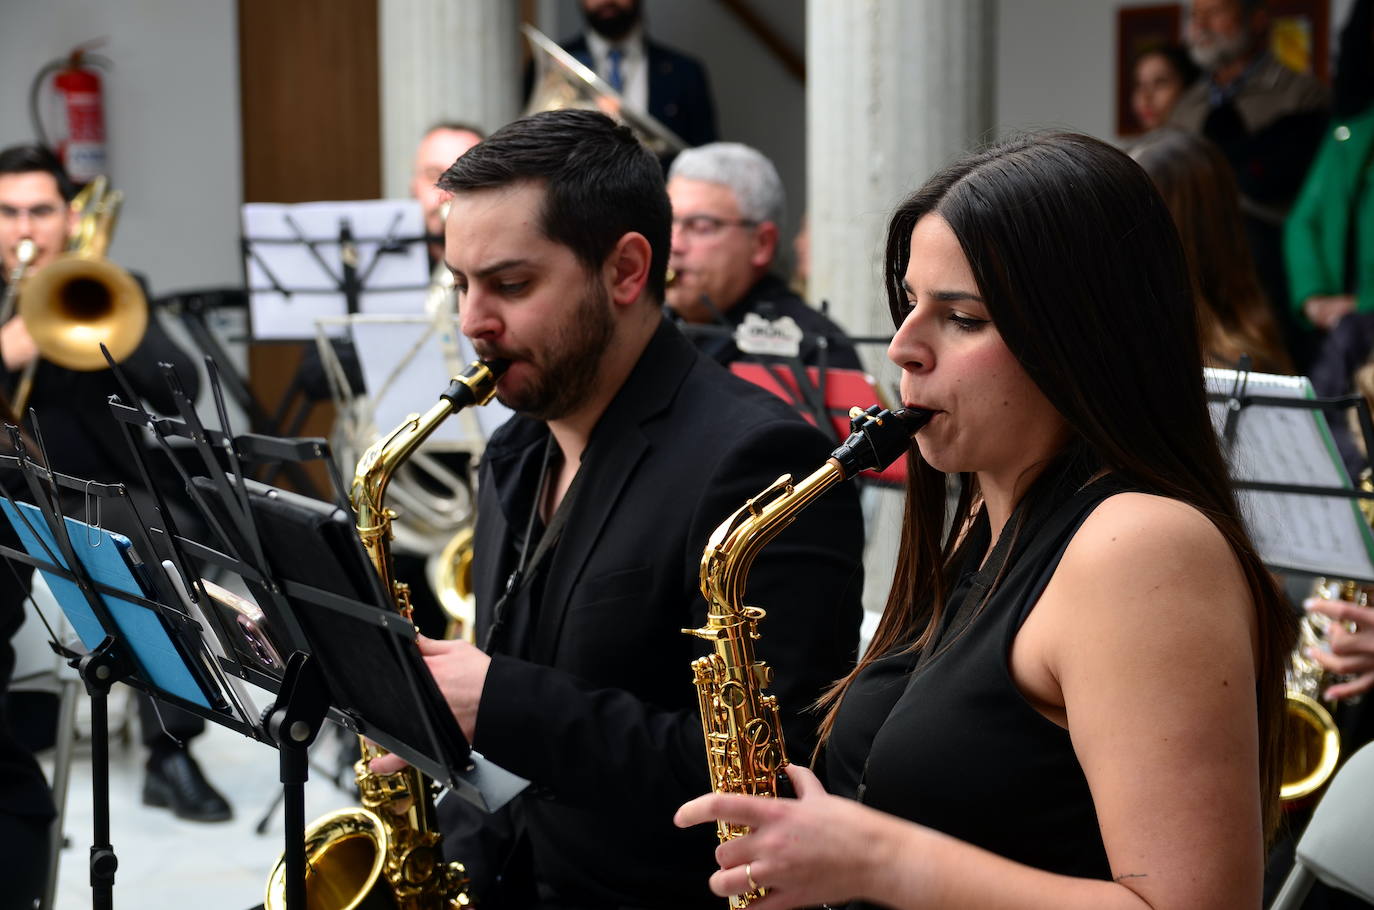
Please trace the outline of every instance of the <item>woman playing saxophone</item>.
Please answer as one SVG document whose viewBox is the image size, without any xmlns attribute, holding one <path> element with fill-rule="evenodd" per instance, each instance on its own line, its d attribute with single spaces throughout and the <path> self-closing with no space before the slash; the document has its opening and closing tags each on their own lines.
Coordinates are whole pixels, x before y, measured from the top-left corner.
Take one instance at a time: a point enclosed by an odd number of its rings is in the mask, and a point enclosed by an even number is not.
<svg viewBox="0 0 1374 910">
<path fill-rule="evenodd" d="M 710 793 L 679 809 L 681 826 L 720 820 L 751 829 L 720 847 L 711 886 L 721 896 L 766 889 L 755 910 L 852 902 L 890 907 L 1225 908 L 1259 905 L 1266 838 L 1277 819 L 1285 670 L 1295 623 L 1243 529 L 1207 410 L 1187 267 L 1170 215 L 1144 172 L 1122 153 L 1086 136 L 1055 134 L 1020 139 L 953 163 L 900 205 L 889 224 L 884 281 L 896 331 L 888 357 L 902 369 L 901 403 L 935 415 L 914 435 L 896 578 L 873 643 L 857 667 L 824 698 L 820 775 L 789 765 L 796 800 Z M 948 475 L 961 488 L 950 533 L 943 533 Z"/>
</svg>

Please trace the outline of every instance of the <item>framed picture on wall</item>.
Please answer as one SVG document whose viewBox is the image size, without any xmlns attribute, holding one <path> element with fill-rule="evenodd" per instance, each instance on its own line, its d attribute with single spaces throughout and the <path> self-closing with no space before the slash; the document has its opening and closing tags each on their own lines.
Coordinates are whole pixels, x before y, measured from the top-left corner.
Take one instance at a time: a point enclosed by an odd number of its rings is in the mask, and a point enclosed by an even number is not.
<svg viewBox="0 0 1374 910">
<path fill-rule="evenodd" d="M 1330 19 L 1329 0 L 1267 0 L 1270 23 L 1270 50 L 1274 57 L 1290 69 L 1313 76 L 1323 82 L 1329 82 L 1329 55 Z"/>
<path fill-rule="evenodd" d="M 1145 127 L 1132 109 L 1132 95 L 1135 79 L 1134 74 L 1137 61 L 1149 52 L 1180 42 L 1184 7 L 1180 2 L 1145 6 L 1123 7 L 1117 11 L 1117 45 L 1116 130 L 1119 136 L 1133 136 L 1145 132 Z"/>
</svg>

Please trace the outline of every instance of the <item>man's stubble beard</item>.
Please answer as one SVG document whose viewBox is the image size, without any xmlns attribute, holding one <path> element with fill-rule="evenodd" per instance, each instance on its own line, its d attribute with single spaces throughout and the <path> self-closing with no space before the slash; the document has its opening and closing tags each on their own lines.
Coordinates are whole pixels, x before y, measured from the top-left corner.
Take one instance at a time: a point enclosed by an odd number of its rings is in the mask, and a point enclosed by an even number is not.
<svg viewBox="0 0 1374 910">
<path fill-rule="evenodd" d="M 599 282 L 591 281 L 574 309 L 551 336 L 544 349 L 548 358 L 525 391 L 517 396 L 504 396 L 498 391 L 498 400 L 518 413 L 542 421 L 557 420 L 570 414 L 589 398 L 599 377 L 602 359 L 614 333 L 614 322 L 609 309 L 609 294 Z"/>
</svg>

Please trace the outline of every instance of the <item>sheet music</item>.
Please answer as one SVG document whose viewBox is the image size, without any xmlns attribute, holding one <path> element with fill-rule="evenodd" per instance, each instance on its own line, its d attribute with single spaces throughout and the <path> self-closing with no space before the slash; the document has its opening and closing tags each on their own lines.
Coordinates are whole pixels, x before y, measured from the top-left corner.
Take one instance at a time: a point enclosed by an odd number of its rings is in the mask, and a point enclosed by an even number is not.
<svg viewBox="0 0 1374 910">
<path fill-rule="evenodd" d="M 367 390 L 372 398 L 374 424 L 381 432 L 399 425 L 410 414 L 423 411 L 436 402 L 449 380 L 477 358 L 469 340 L 459 332 L 453 319 L 371 316 L 350 319 L 354 341 Z M 495 399 L 485 406 L 465 409 L 458 418 L 471 414 L 471 419 L 450 419 L 441 424 L 430 438 L 431 443 L 442 442 L 458 448 L 482 448 L 493 431 L 511 417 L 511 411 Z"/>
<path fill-rule="evenodd" d="M 1239 489 L 1237 495 L 1246 525 L 1264 561 L 1274 567 L 1348 578 L 1374 579 L 1374 538 L 1354 499 Z M 1241 481 L 1352 488 L 1331 437 L 1323 411 L 1249 404 L 1234 413 L 1234 431 L 1228 454 L 1232 478 Z M 1234 393 L 1310 400 L 1316 397 L 1308 378 L 1246 373 L 1243 388 L 1237 389 L 1238 373 L 1234 370 L 1206 369 L 1207 392 L 1226 396 Z M 1226 401 L 1212 401 L 1209 405 L 1215 428 L 1222 435 L 1231 409 Z"/>
<path fill-rule="evenodd" d="M 309 339 L 315 337 L 317 319 L 347 315 L 347 300 L 339 288 L 344 274 L 339 229 L 346 223 L 355 239 L 357 273 L 363 289 L 358 298 L 359 313 L 423 313 L 429 274 L 424 242 L 414 240 L 424 234 L 421 208 L 416 200 L 368 200 L 355 202 L 322 202 L 297 204 L 249 203 L 242 210 L 246 270 L 253 334 L 256 339 Z M 383 245 L 384 238 L 413 242 Z"/>
</svg>

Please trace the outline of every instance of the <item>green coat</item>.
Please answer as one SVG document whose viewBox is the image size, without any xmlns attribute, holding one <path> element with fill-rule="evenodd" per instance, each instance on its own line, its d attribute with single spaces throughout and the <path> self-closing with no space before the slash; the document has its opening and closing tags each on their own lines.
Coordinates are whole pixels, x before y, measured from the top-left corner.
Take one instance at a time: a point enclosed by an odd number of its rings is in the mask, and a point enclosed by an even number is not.
<svg viewBox="0 0 1374 910">
<path fill-rule="evenodd" d="M 1347 233 L 1354 218 L 1359 242 L 1359 259 L 1354 272 L 1358 312 L 1374 312 L 1374 183 L 1371 179 L 1371 169 L 1374 164 L 1374 107 L 1359 115 L 1332 123 L 1284 228 L 1284 249 L 1293 308 L 1300 314 L 1307 297 L 1345 293 Z"/>
</svg>

